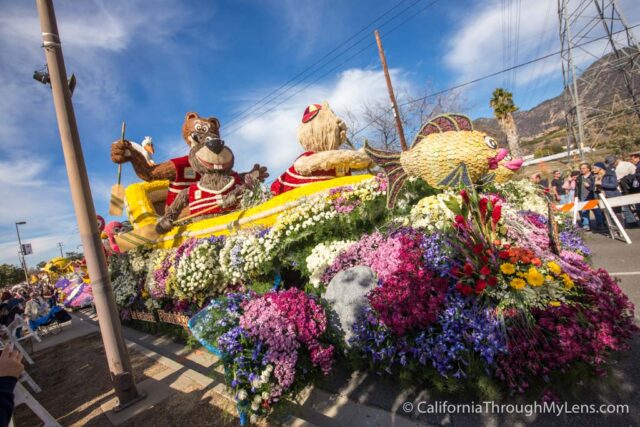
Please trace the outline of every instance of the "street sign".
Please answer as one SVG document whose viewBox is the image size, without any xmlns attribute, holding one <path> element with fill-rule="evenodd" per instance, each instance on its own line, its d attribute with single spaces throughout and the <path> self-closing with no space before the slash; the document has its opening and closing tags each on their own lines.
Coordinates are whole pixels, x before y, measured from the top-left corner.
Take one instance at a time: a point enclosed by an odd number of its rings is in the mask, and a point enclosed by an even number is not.
<svg viewBox="0 0 640 427">
<path fill-rule="evenodd" d="M 23 255 L 28 255 L 33 253 L 31 244 L 29 243 L 24 243 L 26 244 L 22 244 L 22 251 Z"/>
</svg>

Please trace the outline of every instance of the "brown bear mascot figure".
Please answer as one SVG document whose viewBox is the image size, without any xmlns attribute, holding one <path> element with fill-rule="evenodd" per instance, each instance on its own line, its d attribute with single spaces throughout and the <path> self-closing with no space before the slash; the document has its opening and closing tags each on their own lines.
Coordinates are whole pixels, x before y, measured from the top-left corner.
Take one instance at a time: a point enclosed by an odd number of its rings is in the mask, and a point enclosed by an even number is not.
<svg viewBox="0 0 640 427">
<path fill-rule="evenodd" d="M 178 157 L 162 163 L 150 165 L 142 154 L 133 148 L 129 140 L 114 142 L 111 147 L 111 158 L 113 162 L 118 164 L 130 161 L 138 177 L 144 181 L 169 180 L 170 184 L 165 205 L 165 209 L 169 207 L 181 191 L 200 180 L 200 175 L 189 163 L 189 156 Z M 216 117 L 203 118 L 193 111 L 186 114 L 182 129 L 183 138 L 189 147 L 219 138 L 220 123 Z M 247 175 L 251 175 L 253 179 L 262 181 L 269 176 L 265 167 L 255 164 L 252 170 L 247 173 L 239 175 L 243 178 Z"/>
<path fill-rule="evenodd" d="M 224 145 L 224 141 L 218 138 L 208 138 L 198 142 L 191 147 L 188 157 L 189 166 L 201 177 L 199 182 L 191 184 L 177 195 L 174 201 L 166 210 L 165 214 L 157 224 L 155 229 L 159 233 L 165 233 L 173 227 L 173 223 L 185 207 L 189 207 L 189 214 L 215 215 L 232 211 L 238 207 L 241 199 L 241 192 L 247 187 L 253 187 L 258 182 L 251 173 L 242 176 L 232 170 L 234 163 L 234 156 L 232 151 Z"/>
<path fill-rule="evenodd" d="M 351 169 L 364 169 L 371 165 L 371 160 L 363 150 L 340 150 L 339 148 L 346 140 L 346 125 L 329 107 L 328 103 L 312 104 L 305 111 L 298 132 L 298 139 L 305 152 L 297 158 L 293 165 L 274 182 L 271 187 L 272 194 L 278 195 L 304 185 L 311 183 L 349 175 Z"/>
</svg>

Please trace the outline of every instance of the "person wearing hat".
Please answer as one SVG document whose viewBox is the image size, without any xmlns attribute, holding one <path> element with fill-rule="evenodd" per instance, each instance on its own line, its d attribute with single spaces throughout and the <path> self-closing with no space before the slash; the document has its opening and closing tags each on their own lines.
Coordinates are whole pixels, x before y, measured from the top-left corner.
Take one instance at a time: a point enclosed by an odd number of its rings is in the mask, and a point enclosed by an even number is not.
<svg viewBox="0 0 640 427">
<path fill-rule="evenodd" d="M 607 167 L 612 167 L 615 171 L 619 184 L 623 181 L 621 190 L 623 194 L 627 194 L 629 190 L 625 184 L 629 175 L 635 175 L 636 171 L 636 167 L 633 163 L 618 159 L 615 155 L 610 155 L 605 157 L 605 161 L 604 162 Z"/>
<path fill-rule="evenodd" d="M 604 171 L 600 173 L 601 179 L 601 187 L 604 192 L 606 197 L 617 197 L 629 193 L 629 180 L 635 179 L 635 167 L 632 163 L 620 160 L 613 156 L 606 156 L 604 164 L 596 162 L 596 165 L 604 166 Z M 622 213 L 624 219 L 625 227 L 630 228 L 634 228 L 638 226 L 637 219 L 627 204 L 619 208 L 613 209 L 617 213 Z M 625 174 L 622 180 L 619 178 L 618 171 Z M 629 174 L 630 170 L 633 173 Z"/>
</svg>

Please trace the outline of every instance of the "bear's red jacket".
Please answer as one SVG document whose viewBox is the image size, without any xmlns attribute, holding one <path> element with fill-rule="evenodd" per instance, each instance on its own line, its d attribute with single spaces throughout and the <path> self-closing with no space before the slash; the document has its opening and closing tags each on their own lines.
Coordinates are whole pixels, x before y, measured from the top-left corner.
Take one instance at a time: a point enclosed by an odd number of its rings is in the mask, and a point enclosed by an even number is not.
<svg viewBox="0 0 640 427">
<path fill-rule="evenodd" d="M 338 176 L 336 169 L 316 171 L 310 176 L 300 175 L 293 165 L 271 184 L 271 191 L 274 196 L 281 194 L 301 186 L 312 183 L 336 178 Z M 295 160 L 315 154 L 311 151 L 309 151 L 304 153 Z M 349 171 L 344 175 L 350 175 Z"/>
</svg>

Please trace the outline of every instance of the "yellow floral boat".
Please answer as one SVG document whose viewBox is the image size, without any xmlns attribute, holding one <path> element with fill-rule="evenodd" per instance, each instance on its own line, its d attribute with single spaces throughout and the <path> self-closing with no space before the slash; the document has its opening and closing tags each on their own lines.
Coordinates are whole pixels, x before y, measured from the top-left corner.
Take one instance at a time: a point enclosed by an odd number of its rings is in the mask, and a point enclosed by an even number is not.
<svg viewBox="0 0 640 427">
<path fill-rule="evenodd" d="M 126 187 L 125 197 L 129 219 L 134 229 L 130 232 L 121 234 L 116 236 L 116 241 L 121 251 L 127 251 L 143 245 L 155 248 L 172 248 L 177 247 L 189 238 L 196 237 L 200 238 L 216 235 L 226 235 L 245 228 L 268 227 L 272 226 L 280 215 L 301 204 L 307 197 L 321 193 L 327 193 L 332 189 L 359 183 L 374 176 L 366 174 L 337 178 L 306 185 L 276 196 L 261 204 L 247 209 L 235 211 L 224 215 L 208 218 L 188 224 L 175 227 L 163 235 L 151 239 L 140 230 L 153 228 L 163 212 L 169 181 L 140 182 Z"/>
</svg>

